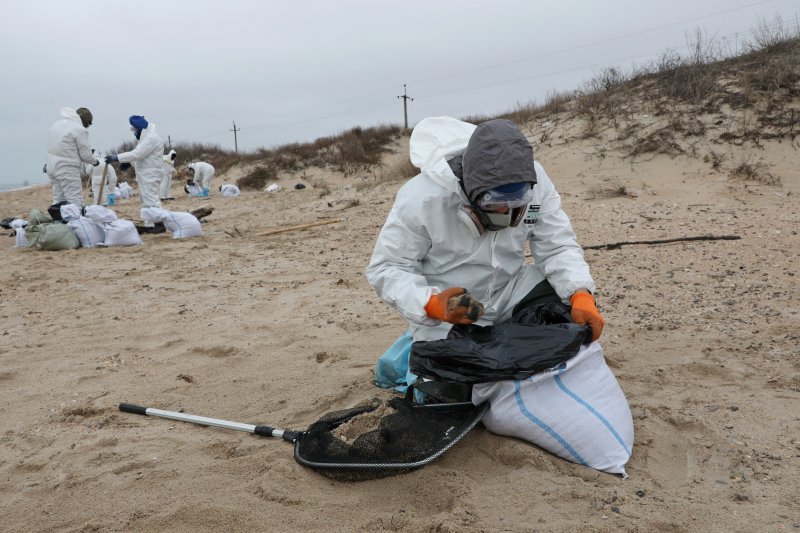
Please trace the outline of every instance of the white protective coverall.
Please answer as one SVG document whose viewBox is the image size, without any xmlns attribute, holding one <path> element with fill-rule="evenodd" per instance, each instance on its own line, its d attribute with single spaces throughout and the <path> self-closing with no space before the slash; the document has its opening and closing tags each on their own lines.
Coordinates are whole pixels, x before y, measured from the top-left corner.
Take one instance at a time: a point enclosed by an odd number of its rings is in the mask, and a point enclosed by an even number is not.
<svg viewBox="0 0 800 533">
<path fill-rule="evenodd" d="M 115 191 L 118 179 L 114 167 L 105 163 L 105 159 L 102 154 L 98 154 L 99 165 L 95 166 L 90 165 L 86 165 L 85 169 L 87 174 L 91 176 L 91 186 L 93 197 L 93 202 L 96 206 L 99 195 L 100 185 L 105 167 L 107 166 L 106 177 L 106 186 L 103 192 L 103 199 L 106 203 L 109 194 L 115 194 Z"/>
<path fill-rule="evenodd" d="M 139 189 L 141 207 L 161 207 L 159 192 L 159 186 L 163 173 L 163 142 L 157 132 L 155 124 L 149 123 L 148 127 L 142 131 L 136 146 L 132 151 L 118 154 L 119 163 L 131 163 L 134 168 Z"/>
<path fill-rule="evenodd" d="M 411 161 L 422 172 L 402 186 L 379 237 L 365 275 L 380 297 L 407 318 L 415 341 L 443 340 L 453 325 L 429 318 L 424 308 L 432 295 L 450 287 L 464 287 L 485 305 L 485 314 L 476 324 L 486 326 L 510 320 L 514 306 L 545 278 L 565 304 L 577 289 L 595 290 L 595 285 L 553 183 L 539 163 L 534 163 L 537 181 L 533 188 L 533 196 L 519 225 L 478 235 L 466 225 L 471 221 L 458 216 L 468 198 L 447 161 L 465 151 L 475 126 L 446 117 L 424 119 L 415 127 L 410 140 Z M 482 422 L 490 432 L 522 438 L 571 461 L 611 473 L 625 474 L 624 466 L 631 454 L 634 433 L 631 414 L 625 396 L 605 362 L 600 343 L 592 342 L 563 364 L 522 380 L 509 379 L 473 385 L 472 402 L 477 405 L 488 401 L 490 407 Z M 525 264 L 525 241 L 529 242 L 534 264 Z M 497 161 L 497 153 L 486 154 L 487 168 Z"/>
<path fill-rule="evenodd" d="M 173 155 L 176 154 L 175 150 L 170 150 L 167 154 L 163 156 L 163 174 L 160 185 L 160 200 L 173 199 L 171 192 L 172 180 L 175 174 L 174 162 Z"/>
<path fill-rule="evenodd" d="M 202 190 L 206 189 L 210 189 L 210 183 L 215 173 L 215 169 L 211 164 L 204 162 L 193 162 L 186 166 L 194 171 L 193 183 Z"/>
<path fill-rule="evenodd" d="M 536 285 L 546 278 L 565 304 L 577 289 L 595 290 L 595 284 L 567 216 L 561 208 L 560 197 L 542 166 L 535 162 L 537 182 L 533 189 L 534 197 L 523 220 L 518 226 L 474 236 L 459 215 L 460 205 L 469 202 L 447 160 L 464 152 L 475 126 L 449 117 L 426 118 L 415 127 L 410 140 L 411 162 L 422 171 L 398 191 L 393 207 L 379 235 L 366 275 L 379 297 L 400 312 L 408 321 L 415 341 L 444 339 L 452 325 L 429 317 L 424 309 L 431 296 L 451 287 L 463 287 L 483 303 L 486 312 L 476 324 L 484 326 L 504 322 L 510 318 L 514 307 Z M 534 263 L 525 265 L 525 241 L 529 241 Z"/>
<path fill-rule="evenodd" d="M 88 133 L 76 111 L 68 107 L 63 107 L 60 112 L 62 118 L 54 123 L 50 129 L 48 143 L 48 152 L 46 166 L 47 173 L 52 185 L 53 193 L 53 204 L 66 201 L 79 207 L 83 205 L 83 192 L 81 178 L 83 164 L 94 164 L 97 160 L 92 153 Z"/>
</svg>

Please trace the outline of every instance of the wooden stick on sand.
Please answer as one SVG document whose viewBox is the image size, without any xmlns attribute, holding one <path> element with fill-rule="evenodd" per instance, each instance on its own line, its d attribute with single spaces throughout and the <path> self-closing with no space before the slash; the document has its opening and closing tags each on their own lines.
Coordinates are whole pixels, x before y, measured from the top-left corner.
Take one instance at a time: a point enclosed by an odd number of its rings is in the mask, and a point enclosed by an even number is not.
<svg viewBox="0 0 800 533">
<path fill-rule="evenodd" d="M 101 202 L 103 194 L 103 190 L 105 187 L 106 180 L 108 169 L 108 163 L 106 163 L 103 169 L 102 177 L 101 179 L 100 186 L 97 197 L 95 200 L 95 205 L 101 205 Z"/>
<path fill-rule="evenodd" d="M 258 237 L 272 235 L 287 232 L 306 229 L 312 227 L 336 223 L 341 221 L 337 219 L 333 219 L 335 220 L 330 220 L 318 222 L 304 224 L 273 229 L 260 233 L 254 235 Z"/>
</svg>

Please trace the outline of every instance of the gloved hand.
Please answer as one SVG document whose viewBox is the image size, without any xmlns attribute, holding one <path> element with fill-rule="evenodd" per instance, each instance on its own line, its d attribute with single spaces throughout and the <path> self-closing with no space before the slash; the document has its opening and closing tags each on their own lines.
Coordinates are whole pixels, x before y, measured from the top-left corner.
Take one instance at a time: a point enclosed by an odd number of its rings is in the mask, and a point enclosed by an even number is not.
<svg viewBox="0 0 800 533">
<path fill-rule="evenodd" d="M 483 305 L 463 288 L 457 287 L 445 289 L 442 293 L 432 295 L 424 309 L 429 317 L 454 324 L 471 324 L 478 320 L 483 314 L 484 310 Z"/>
<path fill-rule="evenodd" d="M 605 323 L 596 306 L 594 298 L 587 292 L 575 292 L 570 299 L 572 321 L 578 324 L 586 324 L 590 326 L 592 331 L 592 341 L 596 341 L 600 336 Z"/>
<path fill-rule="evenodd" d="M 129 169 L 131 167 L 130 163 L 121 163 L 119 166 L 119 170 L 121 171 L 125 171 Z"/>
<path fill-rule="evenodd" d="M 115 155 L 109 155 L 105 157 L 105 160 L 106 164 L 110 164 L 118 161 L 118 157 Z"/>
</svg>

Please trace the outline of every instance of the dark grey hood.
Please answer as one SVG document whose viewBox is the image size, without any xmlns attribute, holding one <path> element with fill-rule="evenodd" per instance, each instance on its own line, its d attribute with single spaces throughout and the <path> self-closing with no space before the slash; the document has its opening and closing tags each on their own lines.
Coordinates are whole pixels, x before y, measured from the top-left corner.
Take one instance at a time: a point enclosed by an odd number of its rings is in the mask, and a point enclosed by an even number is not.
<svg viewBox="0 0 800 533">
<path fill-rule="evenodd" d="M 473 203 L 481 193 L 498 186 L 521 182 L 536 183 L 532 146 L 524 135 L 513 122 L 503 119 L 496 119 L 479 124 L 471 136 L 463 156 L 463 179 L 464 189 Z"/>
</svg>

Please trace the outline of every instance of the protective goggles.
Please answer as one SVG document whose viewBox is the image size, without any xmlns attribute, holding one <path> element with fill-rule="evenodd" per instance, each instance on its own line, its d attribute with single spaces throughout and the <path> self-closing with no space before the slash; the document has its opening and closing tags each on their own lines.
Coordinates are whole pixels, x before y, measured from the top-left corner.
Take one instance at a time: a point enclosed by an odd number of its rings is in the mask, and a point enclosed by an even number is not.
<svg viewBox="0 0 800 533">
<path fill-rule="evenodd" d="M 506 208 L 511 209 L 522 207 L 530 203 L 533 199 L 533 184 L 529 182 L 519 182 L 496 187 L 484 192 L 476 200 L 477 207 L 482 210 L 489 211 Z"/>
</svg>

